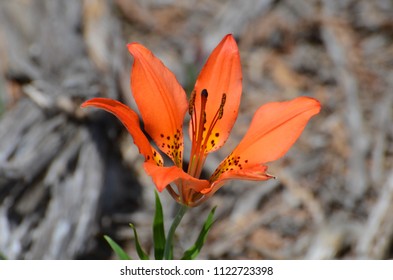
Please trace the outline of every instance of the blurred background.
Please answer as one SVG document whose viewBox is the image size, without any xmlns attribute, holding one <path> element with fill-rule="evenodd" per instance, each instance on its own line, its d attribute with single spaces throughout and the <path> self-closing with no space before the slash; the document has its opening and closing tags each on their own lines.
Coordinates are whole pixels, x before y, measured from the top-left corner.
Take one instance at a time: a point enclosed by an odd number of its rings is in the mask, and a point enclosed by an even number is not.
<svg viewBox="0 0 393 280">
<path fill-rule="evenodd" d="M 137 226 L 143 246 L 151 251 L 151 222 L 154 209 L 154 185 L 142 168 L 143 160 L 126 131 L 114 117 L 104 111 L 78 108 L 84 100 L 98 96 L 118 99 L 136 109 L 129 87 L 129 74 L 133 60 L 126 49 L 126 43 L 136 41 L 148 46 L 173 72 L 189 94 L 198 73 L 210 52 L 226 33 L 233 33 L 239 45 L 243 70 L 243 93 L 239 117 L 228 142 L 220 151 L 209 156 L 205 170 L 209 175 L 243 136 L 256 109 L 265 102 L 286 100 L 305 95 L 317 98 L 323 105 L 321 113 L 312 119 L 296 144 L 284 158 L 269 165 L 269 171 L 278 179 L 262 182 L 235 182 L 224 187 L 203 206 L 190 210 L 179 229 L 177 238 L 180 248 L 186 248 L 192 244 L 206 215 L 213 206 L 217 206 L 217 220 L 200 255 L 200 259 L 393 259 L 393 2 L 389 0 L 253 0 L 246 1 L 200 0 L 0 0 L 0 256 L 10 259 L 107 259 L 115 258 L 102 236 L 107 234 L 124 246 L 131 256 L 136 256 L 130 222 Z M 167 192 L 161 194 L 168 226 L 176 206 Z"/>
</svg>

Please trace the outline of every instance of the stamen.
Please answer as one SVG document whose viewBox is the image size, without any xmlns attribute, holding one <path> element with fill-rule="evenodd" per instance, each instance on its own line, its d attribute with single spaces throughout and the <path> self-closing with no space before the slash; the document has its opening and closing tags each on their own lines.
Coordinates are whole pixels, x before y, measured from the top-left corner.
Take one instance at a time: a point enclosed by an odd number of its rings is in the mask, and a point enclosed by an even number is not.
<svg viewBox="0 0 393 280">
<path fill-rule="evenodd" d="M 204 128 L 205 128 L 205 124 L 207 120 L 206 117 L 206 106 L 208 95 L 208 91 L 205 89 L 204 88 L 201 92 L 201 108 L 199 122 L 199 126 L 197 130 L 197 135 L 198 133 L 197 140 L 197 147 L 200 147 L 201 141 L 202 143 Z"/>
<path fill-rule="evenodd" d="M 195 94 L 194 92 L 191 100 L 189 101 L 193 103 L 192 110 L 189 106 L 189 112 L 192 112 L 191 118 L 192 134 L 193 135 L 190 162 L 188 170 L 188 173 L 198 178 L 200 172 L 201 164 L 200 160 L 202 160 L 203 156 L 202 154 L 204 150 L 202 147 L 203 136 L 205 128 L 205 124 L 207 120 L 206 117 L 206 105 L 208 96 L 208 92 L 205 88 L 201 92 L 201 102 L 200 106 L 201 106 L 199 114 L 199 123 L 197 123 L 197 119 L 195 107 Z"/>
<path fill-rule="evenodd" d="M 218 109 L 213 118 L 209 128 L 205 136 L 204 142 L 202 147 L 205 149 L 206 149 L 208 141 L 212 132 L 213 132 L 213 128 L 214 128 L 218 120 L 220 120 L 223 116 L 224 112 L 224 108 L 226 101 L 226 93 L 223 93 L 220 105 Z M 216 145 L 212 143 L 211 144 L 213 148 Z"/>
<path fill-rule="evenodd" d="M 195 106 L 195 102 L 196 92 L 194 89 L 191 94 L 189 104 L 189 108 L 188 108 L 190 116 L 192 116 L 193 111 Z"/>
<path fill-rule="evenodd" d="M 221 103 L 219 108 L 219 112 L 218 119 L 221 119 L 223 115 L 224 111 L 224 107 L 226 100 L 226 94 L 225 92 L 222 96 Z"/>
<path fill-rule="evenodd" d="M 197 118 L 195 101 L 196 95 L 194 90 L 190 98 L 189 112 L 191 116 L 192 142 L 190 161 L 188 169 L 188 173 L 195 177 L 199 176 L 204 162 L 206 158 L 206 152 L 208 147 L 212 149 L 216 146 L 218 142 L 217 140 L 220 134 L 217 132 L 212 134 L 215 126 L 220 119 L 222 119 L 224 112 L 224 108 L 226 101 L 226 93 L 222 94 L 221 102 L 210 122 L 209 126 L 207 128 L 207 117 L 211 117 L 206 115 L 206 106 L 208 97 L 208 93 L 207 89 L 203 89 L 200 94 L 200 104 L 199 119 Z"/>
</svg>

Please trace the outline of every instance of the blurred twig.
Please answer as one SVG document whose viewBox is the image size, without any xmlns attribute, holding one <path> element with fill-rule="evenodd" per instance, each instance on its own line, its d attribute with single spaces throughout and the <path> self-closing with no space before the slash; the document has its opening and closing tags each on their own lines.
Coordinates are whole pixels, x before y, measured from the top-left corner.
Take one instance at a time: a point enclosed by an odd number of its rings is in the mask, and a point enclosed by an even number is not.
<svg viewBox="0 0 393 280">
<path fill-rule="evenodd" d="M 368 186 L 368 180 L 365 162 L 365 158 L 369 143 L 369 138 L 366 133 L 362 109 L 359 98 L 359 87 L 358 80 L 354 74 L 354 66 L 350 59 L 355 47 L 345 32 L 333 17 L 337 10 L 335 5 L 336 1 L 323 0 L 324 8 L 324 17 L 325 19 L 322 30 L 322 36 L 326 47 L 331 58 L 335 65 L 336 71 L 336 77 L 342 89 L 346 99 L 346 116 L 349 132 L 349 139 L 352 150 L 348 162 L 348 171 L 346 179 L 346 186 L 349 192 L 352 196 L 348 202 L 350 205 L 363 196 Z"/>
<path fill-rule="evenodd" d="M 392 242 L 393 236 L 393 221 L 392 217 L 393 209 L 393 169 L 391 172 L 386 182 L 383 186 L 377 202 L 370 212 L 369 218 L 364 227 L 364 230 L 359 240 L 357 248 L 356 248 L 360 258 L 366 258 L 377 259 L 386 258 L 389 246 Z"/>
</svg>

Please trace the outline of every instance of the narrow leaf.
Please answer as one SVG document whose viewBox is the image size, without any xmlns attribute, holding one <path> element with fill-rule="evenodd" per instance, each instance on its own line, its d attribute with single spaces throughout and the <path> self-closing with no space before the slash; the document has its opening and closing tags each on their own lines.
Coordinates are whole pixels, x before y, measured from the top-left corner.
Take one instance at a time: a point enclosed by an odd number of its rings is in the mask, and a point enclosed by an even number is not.
<svg viewBox="0 0 393 280">
<path fill-rule="evenodd" d="M 196 258 L 199 254 L 207 238 L 207 235 L 210 229 L 214 222 L 213 218 L 216 208 L 215 206 L 210 212 L 203 226 L 195 243 L 186 251 L 184 253 L 182 260 L 191 260 Z"/>
<path fill-rule="evenodd" d="M 125 251 L 113 240 L 108 236 L 106 235 L 104 235 L 105 240 L 106 240 L 112 249 L 116 254 L 119 258 L 121 260 L 131 260 L 131 259 Z"/>
<path fill-rule="evenodd" d="M 183 217 L 187 211 L 189 207 L 185 205 L 181 205 L 179 208 L 177 213 L 173 221 L 168 233 L 164 251 L 164 259 L 169 260 L 173 260 L 173 243 L 175 235 L 175 232 Z"/>
<path fill-rule="evenodd" d="M 155 259 L 158 260 L 162 260 L 164 255 L 164 251 L 166 240 L 165 236 L 164 221 L 162 205 L 158 194 L 156 190 L 155 192 L 155 199 L 156 207 L 155 214 L 153 222 L 153 229 L 154 249 Z"/>
<path fill-rule="evenodd" d="M 140 244 L 136 229 L 134 225 L 133 224 L 129 224 L 132 229 L 133 229 L 134 233 L 135 240 L 135 244 L 137 252 L 138 255 L 141 260 L 149 260 L 149 256 L 148 255 L 142 248 Z"/>
</svg>

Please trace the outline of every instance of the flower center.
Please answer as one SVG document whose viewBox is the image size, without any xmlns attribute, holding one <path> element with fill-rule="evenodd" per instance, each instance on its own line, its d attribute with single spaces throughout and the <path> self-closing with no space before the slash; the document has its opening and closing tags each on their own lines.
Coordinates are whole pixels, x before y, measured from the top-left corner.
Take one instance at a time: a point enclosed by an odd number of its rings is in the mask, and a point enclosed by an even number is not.
<svg viewBox="0 0 393 280">
<path fill-rule="evenodd" d="M 206 127 L 207 120 L 206 113 L 206 106 L 208 98 L 208 91 L 204 88 L 200 94 L 200 108 L 197 109 L 195 103 L 196 94 L 195 89 L 191 95 L 189 105 L 189 113 L 191 117 L 191 136 L 192 145 L 190 158 L 190 162 L 188 168 L 188 173 L 198 179 L 201 173 L 203 165 L 208 153 L 216 144 L 214 139 L 220 136 L 219 132 L 214 132 L 214 137 L 211 137 L 215 126 L 219 120 L 223 117 L 224 111 L 224 107 L 226 100 L 226 94 L 223 93 L 220 104 L 211 121 L 208 127 Z"/>
</svg>

